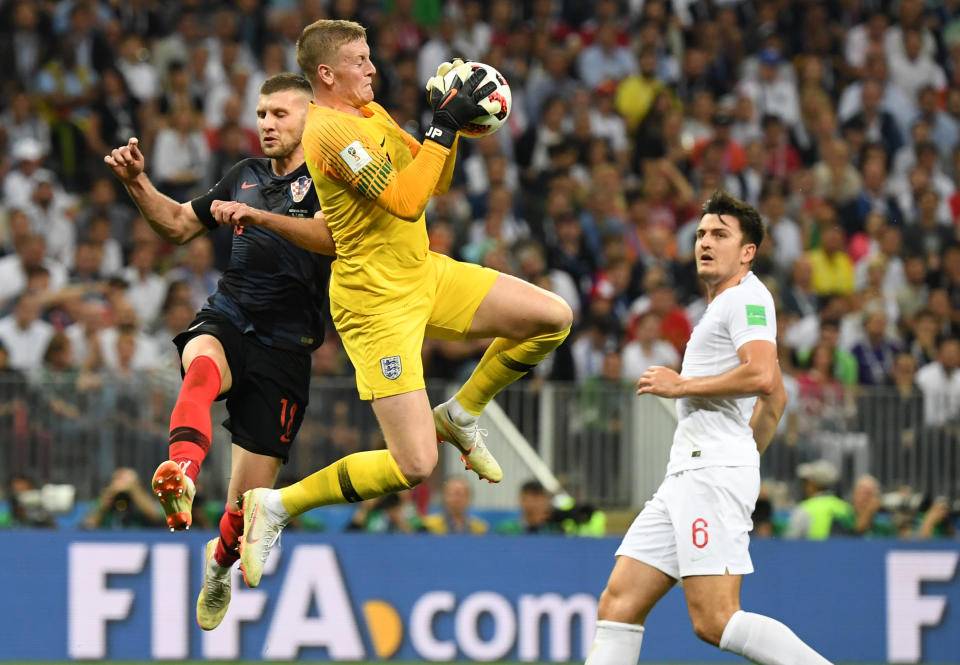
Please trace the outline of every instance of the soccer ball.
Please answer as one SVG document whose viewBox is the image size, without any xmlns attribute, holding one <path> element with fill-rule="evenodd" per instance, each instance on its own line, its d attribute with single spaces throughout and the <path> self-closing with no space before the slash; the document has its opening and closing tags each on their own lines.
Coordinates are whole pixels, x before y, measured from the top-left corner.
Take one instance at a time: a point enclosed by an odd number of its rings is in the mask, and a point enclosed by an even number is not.
<svg viewBox="0 0 960 665">
<path fill-rule="evenodd" d="M 497 113 L 478 117 L 465 127 L 459 130 L 461 135 L 472 138 L 479 138 L 494 133 L 505 123 L 512 107 L 512 97 L 510 87 L 503 75 L 492 66 L 477 62 L 466 62 L 474 70 L 481 68 L 486 69 L 486 75 L 477 86 L 478 90 L 490 82 L 496 83 L 496 89 L 488 95 L 487 101 L 493 103 L 499 103 L 500 109 Z M 444 89 L 448 91 L 455 80 L 459 80 L 456 69 L 452 69 L 444 77 Z"/>
</svg>

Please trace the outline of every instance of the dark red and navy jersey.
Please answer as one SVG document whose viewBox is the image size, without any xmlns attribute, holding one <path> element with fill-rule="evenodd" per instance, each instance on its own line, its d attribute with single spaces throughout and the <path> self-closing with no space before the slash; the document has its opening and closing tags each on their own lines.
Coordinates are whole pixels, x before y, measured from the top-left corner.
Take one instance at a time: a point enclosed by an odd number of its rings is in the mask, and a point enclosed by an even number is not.
<svg viewBox="0 0 960 665">
<path fill-rule="evenodd" d="M 257 226 L 236 227 L 233 236 L 230 261 L 219 282 L 217 290 L 202 308 L 224 313 L 243 333 L 253 333 L 263 343 L 271 347 L 310 352 L 321 344 L 324 337 L 323 313 L 327 306 L 327 291 L 332 259 L 300 248 L 273 232 Z M 303 218 L 303 224 L 315 223 L 313 217 L 321 208 L 306 164 L 285 176 L 274 175 L 269 158 L 249 158 L 238 163 L 207 193 L 190 202 L 196 214 L 207 228 L 213 230 L 218 226 L 210 211 L 212 200 L 238 201 L 255 208 L 290 217 Z"/>
</svg>

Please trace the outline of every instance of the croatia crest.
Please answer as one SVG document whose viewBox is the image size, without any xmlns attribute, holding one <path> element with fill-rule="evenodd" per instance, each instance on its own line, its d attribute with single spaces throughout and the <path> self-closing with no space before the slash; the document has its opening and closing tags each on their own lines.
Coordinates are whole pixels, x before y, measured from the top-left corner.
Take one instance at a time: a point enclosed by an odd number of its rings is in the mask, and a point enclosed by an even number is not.
<svg viewBox="0 0 960 665">
<path fill-rule="evenodd" d="M 402 374 L 402 368 L 400 356 L 392 356 L 380 359 L 381 369 L 384 376 L 389 380 L 395 380 Z"/>
<path fill-rule="evenodd" d="M 302 201 L 308 192 L 312 183 L 311 177 L 301 176 L 296 180 L 290 183 L 290 187 L 293 200 L 298 203 Z"/>
</svg>

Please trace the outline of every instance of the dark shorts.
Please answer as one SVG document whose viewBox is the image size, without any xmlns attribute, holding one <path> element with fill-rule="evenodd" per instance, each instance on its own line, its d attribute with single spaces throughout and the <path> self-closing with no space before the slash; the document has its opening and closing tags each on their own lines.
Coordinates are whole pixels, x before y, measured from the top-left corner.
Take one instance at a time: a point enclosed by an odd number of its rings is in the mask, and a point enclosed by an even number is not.
<svg viewBox="0 0 960 665">
<path fill-rule="evenodd" d="M 263 344 L 252 334 L 243 334 L 224 316 L 212 310 L 201 310 L 185 332 L 175 337 L 173 341 L 181 355 L 186 344 L 196 336 L 210 334 L 222 344 L 232 377 L 232 388 L 217 399 L 225 399 L 229 418 L 222 424 L 232 435 L 233 442 L 250 452 L 280 458 L 285 464 L 289 457 L 291 444 L 300 428 L 309 399 L 309 385 L 312 359 L 309 354 L 272 348 Z"/>
</svg>

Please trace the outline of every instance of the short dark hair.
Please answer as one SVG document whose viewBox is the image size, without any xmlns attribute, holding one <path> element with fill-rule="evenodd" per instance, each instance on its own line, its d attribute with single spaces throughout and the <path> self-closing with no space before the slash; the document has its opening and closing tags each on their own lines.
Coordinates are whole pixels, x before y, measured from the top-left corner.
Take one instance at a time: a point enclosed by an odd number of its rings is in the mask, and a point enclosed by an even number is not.
<svg viewBox="0 0 960 665">
<path fill-rule="evenodd" d="M 759 248 L 763 241 L 765 232 L 763 223 L 759 214 L 753 207 L 722 190 L 717 190 L 702 206 L 702 215 L 714 214 L 719 215 L 728 215 L 738 220 L 743 238 L 743 244 L 750 243 L 754 244 Z"/>
<path fill-rule="evenodd" d="M 545 488 L 539 481 L 532 479 L 523 483 L 521 487 L 521 493 L 524 494 L 541 494 L 539 495 L 548 494 Z"/>
<path fill-rule="evenodd" d="M 309 82 L 303 75 L 287 72 L 283 72 L 269 77 L 262 84 L 259 91 L 259 95 L 267 95 L 288 90 L 298 90 L 312 96 L 312 88 Z"/>
</svg>

